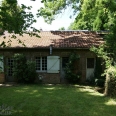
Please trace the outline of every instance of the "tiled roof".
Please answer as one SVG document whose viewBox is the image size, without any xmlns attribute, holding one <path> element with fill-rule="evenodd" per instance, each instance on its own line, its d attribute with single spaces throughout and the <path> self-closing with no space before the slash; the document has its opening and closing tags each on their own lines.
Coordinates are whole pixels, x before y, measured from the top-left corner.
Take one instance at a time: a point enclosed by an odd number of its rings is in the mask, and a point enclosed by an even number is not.
<svg viewBox="0 0 116 116">
<path fill-rule="evenodd" d="M 0 39 L 0 44 L 2 41 L 6 42 L 6 45 L 10 47 L 8 48 L 25 48 L 23 47 L 30 48 L 47 48 L 51 45 L 55 48 L 89 48 L 94 45 L 95 46 L 97 46 L 101 44 L 102 42 L 103 44 L 103 38 L 98 34 L 95 33 L 97 32 L 81 31 L 41 31 L 39 34 L 40 38 L 34 37 L 36 36 L 31 37 L 27 34 L 23 34 L 23 36 L 16 35 L 17 37 L 18 38 L 14 39 L 10 37 L 9 38 L 9 34 L 4 35 L 6 36 L 5 40 L 3 37 L 5 36 L 1 36 Z M 22 45 L 22 43 L 19 43 L 19 39 L 20 40 L 27 46 Z M 11 42 L 8 42 L 10 38 Z"/>
</svg>

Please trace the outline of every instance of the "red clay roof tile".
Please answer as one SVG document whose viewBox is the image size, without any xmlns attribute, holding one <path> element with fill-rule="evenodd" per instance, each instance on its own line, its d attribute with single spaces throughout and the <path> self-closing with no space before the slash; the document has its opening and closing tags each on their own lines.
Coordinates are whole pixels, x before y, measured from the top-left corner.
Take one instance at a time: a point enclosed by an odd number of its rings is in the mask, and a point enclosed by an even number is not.
<svg viewBox="0 0 116 116">
<path fill-rule="evenodd" d="M 6 39 L 3 39 L 4 36 L 1 36 L 0 39 L 0 44 L 3 41 L 5 41 L 7 46 L 8 46 L 8 43 L 7 43 L 10 38 L 12 41 L 11 44 L 12 45 L 8 47 L 11 48 L 25 48 L 23 47 L 28 48 L 47 48 L 51 45 L 55 48 L 90 48 L 92 46 L 97 46 L 101 44 L 102 42 L 103 44 L 103 38 L 99 35 L 94 32 L 82 31 L 41 31 L 39 34 L 40 38 L 34 37 L 36 36 L 31 37 L 27 34 L 23 34 L 23 36 L 16 35 L 17 37 L 16 39 L 11 39 L 9 36 L 9 34 L 6 34 Z M 18 43 L 18 39 L 22 41 L 26 46 L 24 46 L 20 43 Z"/>
</svg>

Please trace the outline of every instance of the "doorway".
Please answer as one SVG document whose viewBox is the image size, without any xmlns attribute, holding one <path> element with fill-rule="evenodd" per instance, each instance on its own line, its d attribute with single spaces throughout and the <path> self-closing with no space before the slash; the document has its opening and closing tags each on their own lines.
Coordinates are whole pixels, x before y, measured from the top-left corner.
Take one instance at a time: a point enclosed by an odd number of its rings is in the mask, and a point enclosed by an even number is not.
<svg viewBox="0 0 116 116">
<path fill-rule="evenodd" d="M 86 79 L 87 81 L 91 81 L 94 77 L 95 63 L 95 58 L 87 58 L 86 63 Z"/>
</svg>

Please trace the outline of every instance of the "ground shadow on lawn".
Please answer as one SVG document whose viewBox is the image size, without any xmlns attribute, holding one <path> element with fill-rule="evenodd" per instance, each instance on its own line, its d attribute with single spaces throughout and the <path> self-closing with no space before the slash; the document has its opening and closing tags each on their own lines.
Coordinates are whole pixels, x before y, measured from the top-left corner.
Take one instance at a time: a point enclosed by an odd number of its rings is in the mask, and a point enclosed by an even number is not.
<svg viewBox="0 0 116 116">
<path fill-rule="evenodd" d="M 0 96 L 1 102 L 0 100 L 0 105 L 5 104 L 6 104 L 13 107 L 12 114 L 12 115 L 17 116 L 63 116 L 109 116 L 115 116 L 116 114 L 116 102 L 111 99 L 107 97 L 104 97 L 103 94 L 101 94 L 97 92 L 95 92 L 93 88 L 88 86 L 80 86 L 60 85 L 22 85 L 15 87 L 16 86 L 10 87 L 0 87 Z"/>
</svg>

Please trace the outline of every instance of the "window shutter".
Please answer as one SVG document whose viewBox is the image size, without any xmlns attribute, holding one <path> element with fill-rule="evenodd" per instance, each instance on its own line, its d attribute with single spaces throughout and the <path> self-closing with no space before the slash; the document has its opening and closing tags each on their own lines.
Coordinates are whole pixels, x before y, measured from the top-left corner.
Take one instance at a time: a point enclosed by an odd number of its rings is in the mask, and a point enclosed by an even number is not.
<svg viewBox="0 0 116 116">
<path fill-rule="evenodd" d="M 58 56 L 47 56 L 47 73 L 59 73 L 60 67 L 60 57 Z"/>
<path fill-rule="evenodd" d="M 0 73 L 2 71 L 3 72 L 4 71 L 3 60 L 3 56 L 0 56 Z"/>
</svg>

